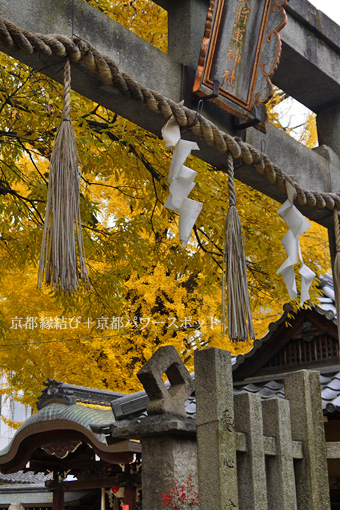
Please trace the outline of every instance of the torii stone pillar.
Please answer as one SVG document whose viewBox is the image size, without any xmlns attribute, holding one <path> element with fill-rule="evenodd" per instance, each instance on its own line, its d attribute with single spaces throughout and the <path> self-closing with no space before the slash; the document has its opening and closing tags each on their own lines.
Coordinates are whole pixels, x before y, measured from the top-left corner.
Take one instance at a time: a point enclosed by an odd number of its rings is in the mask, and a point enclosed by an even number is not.
<svg viewBox="0 0 340 510">
<path fill-rule="evenodd" d="M 319 145 L 325 145 L 331 148 L 340 159 L 340 101 L 337 103 L 333 103 L 329 104 L 319 111 L 316 118 L 318 135 Z"/>
<path fill-rule="evenodd" d="M 316 150 L 329 161 L 329 164 L 339 167 L 340 163 L 340 102 L 329 104 L 320 110 L 316 117 L 319 146 Z M 329 241 L 331 260 L 333 265 L 336 253 L 334 225 L 328 229 Z M 334 192 L 340 192 L 340 189 L 334 189 L 331 181 L 330 185 Z"/>
</svg>

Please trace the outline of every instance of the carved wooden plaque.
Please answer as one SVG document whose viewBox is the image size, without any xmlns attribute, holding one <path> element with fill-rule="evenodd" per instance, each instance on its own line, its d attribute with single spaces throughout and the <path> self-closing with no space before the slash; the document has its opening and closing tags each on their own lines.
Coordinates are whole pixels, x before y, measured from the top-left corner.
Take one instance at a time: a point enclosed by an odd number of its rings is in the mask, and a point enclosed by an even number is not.
<svg viewBox="0 0 340 510">
<path fill-rule="evenodd" d="M 219 96 L 213 99 L 220 107 L 242 119 L 242 122 L 255 126 L 265 132 L 267 121 L 267 114 L 265 104 L 272 95 L 273 87 L 270 79 L 278 65 L 281 52 L 281 43 L 279 32 L 285 25 L 287 20 L 284 8 L 290 0 L 211 0 L 206 21 L 205 32 L 194 87 L 194 93 L 201 97 L 211 95 L 214 88 L 214 81 L 219 88 Z"/>
</svg>

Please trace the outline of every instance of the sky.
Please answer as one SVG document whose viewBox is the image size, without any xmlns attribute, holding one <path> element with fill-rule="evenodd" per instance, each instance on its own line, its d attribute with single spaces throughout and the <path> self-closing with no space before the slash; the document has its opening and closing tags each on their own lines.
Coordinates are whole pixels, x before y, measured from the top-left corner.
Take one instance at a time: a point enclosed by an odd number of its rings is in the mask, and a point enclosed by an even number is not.
<svg viewBox="0 0 340 510">
<path fill-rule="evenodd" d="M 338 0 L 309 0 L 309 2 L 322 11 L 329 17 L 335 21 L 340 25 L 340 1 Z"/>
</svg>

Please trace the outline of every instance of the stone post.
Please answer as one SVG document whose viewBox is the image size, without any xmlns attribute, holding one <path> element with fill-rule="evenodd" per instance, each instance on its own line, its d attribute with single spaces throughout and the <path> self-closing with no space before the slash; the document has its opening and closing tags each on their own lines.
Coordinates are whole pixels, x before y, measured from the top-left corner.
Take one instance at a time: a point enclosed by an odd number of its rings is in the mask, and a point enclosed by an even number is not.
<svg viewBox="0 0 340 510">
<path fill-rule="evenodd" d="M 139 434 L 142 442 L 142 458 L 143 462 L 142 475 L 143 497 L 143 508 L 151 510 L 161 510 L 163 506 L 160 495 L 169 493 L 169 488 L 188 482 L 191 474 L 195 486 L 197 481 L 197 458 L 194 420 L 186 418 L 185 402 L 194 390 L 194 382 L 173 345 L 159 348 L 159 349 L 137 374 L 147 393 L 150 401 L 147 407 L 148 417 L 141 420 L 136 425 L 140 430 Z M 170 384 L 169 390 L 164 384 L 162 374 L 167 374 Z"/>
<path fill-rule="evenodd" d="M 276 444 L 276 455 L 267 457 L 266 461 L 267 473 L 267 491 L 268 507 L 271 510 L 296 510 L 294 467 L 292 452 L 292 444 L 289 401 L 276 398 L 271 398 L 262 402 L 263 428 L 263 432 L 265 436 L 274 437 Z"/>
<path fill-rule="evenodd" d="M 209 0 L 183 0 L 179 2 L 170 1 L 171 7 L 168 12 L 168 50 L 169 54 L 174 60 L 183 64 L 192 66 L 195 70 L 198 65 L 200 52 L 204 35 L 205 23 L 209 5 Z"/>
<path fill-rule="evenodd" d="M 187 437 L 179 435 L 169 435 L 149 437 L 142 438 L 142 459 L 143 463 L 142 472 L 143 502 L 143 508 L 155 510 L 160 510 L 164 508 L 160 496 L 164 492 L 166 495 L 169 491 L 169 487 L 174 487 L 177 483 L 179 486 L 188 481 L 191 474 L 197 491 L 197 461 L 196 442 L 195 437 Z"/>
<path fill-rule="evenodd" d="M 234 396 L 235 412 L 235 424 L 237 431 L 245 434 L 247 443 L 247 451 L 239 454 L 238 459 L 238 478 L 240 482 L 239 489 L 239 504 L 241 509 L 254 510 L 267 510 L 266 468 L 265 463 L 264 442 L 262 420 L 261 396 L 247 393 L 242 393 Z"/>
<path fill-rule="evenodd" d="M 328 475 L 323 415 L 322 410 L 320 377 L 318 372 L 311 372 L 303 370 L 288 374 L 284 378 L 286 398 L 289 400 L 292 435 L 292 440 L 302 441 L 304 458 L 296 461 L 295 475 L 297 498 L 297 509 L 302 510 L 330 510 L 330 504 Z"/>
<path fill-rule="evenodd" d="M 198 471 L 199 505 L 201 510 L 235 510 L 239 509 L 238 498 L 237 469 L 236 462 L 236 442 L 233 401 L 232 367 L 230 353 L 221 349 L 211 348 L 195 352 L 195 370 L 197 439 Z"/>
</svg>

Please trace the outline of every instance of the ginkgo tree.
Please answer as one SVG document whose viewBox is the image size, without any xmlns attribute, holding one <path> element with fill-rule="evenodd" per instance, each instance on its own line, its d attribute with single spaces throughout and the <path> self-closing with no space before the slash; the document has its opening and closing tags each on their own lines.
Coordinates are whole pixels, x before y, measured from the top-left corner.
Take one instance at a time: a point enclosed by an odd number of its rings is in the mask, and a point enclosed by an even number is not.
<svg viewBox="0 0 340 510">
<path fill-rule="evenodd" d="M 138 390 L 136 373 L 160 345 L 173 344 L 189 367 L 193 368 L 193 350 L 209 345 L 229 349 L 235 354 L 249 350 L 250 342 L 235 344 L 220 336 L 222 263 L 225 220 L 228 208 L 227 175 L 192 157 L 188 164 L 197 171 L 196 185 L 190 197 L 204 203 L 187 249 L 181 247 L 178 237 L 178 216 L 163 207 L 169 192 L 167 178 L 171 156 L 157 137 L 76 93 L 72 93 L 72 118 L 76 134 L 81 172 L 81 210 L 85 248 L 92 290 L 83 289 L 75 295 L 55 295 L 47 289 L 36 290 L 37 262 L 39 258 L 49 177 L 49 160 L 62 108 L 62 90 L 60 85 L 5 55 L 0 56 L 0 195 L 0 297 L 2 304 L 0 315 L 0 367 L 7 376 L 8 385 L 2 392 L 24 390 L 23 403 L 33 405 L 44 381 L 50 377 L 70 383 L 122 391 Z M 288 229 L 276 212 L 280 204 L 239 182 L 237 188 L 238 211 L 243 225 L 249 284 L 256 336 L 263 336 L 272 317 L 281 314 L 283 303 L 290 300 L 282 279 L 276 272 L 286 257 L 280 241 Z M 90 0 L 92 4 L 166 52 L 166 13 L 155 4 L 146 0 L 125 3 L 108 0 Z M 325 230 L 315 225 L 302 242 L 305 262 L 319 275 L 330 268 Z M 310 304 L 316 303 L 318 292 L 314 283 Z"/>
</svg>

